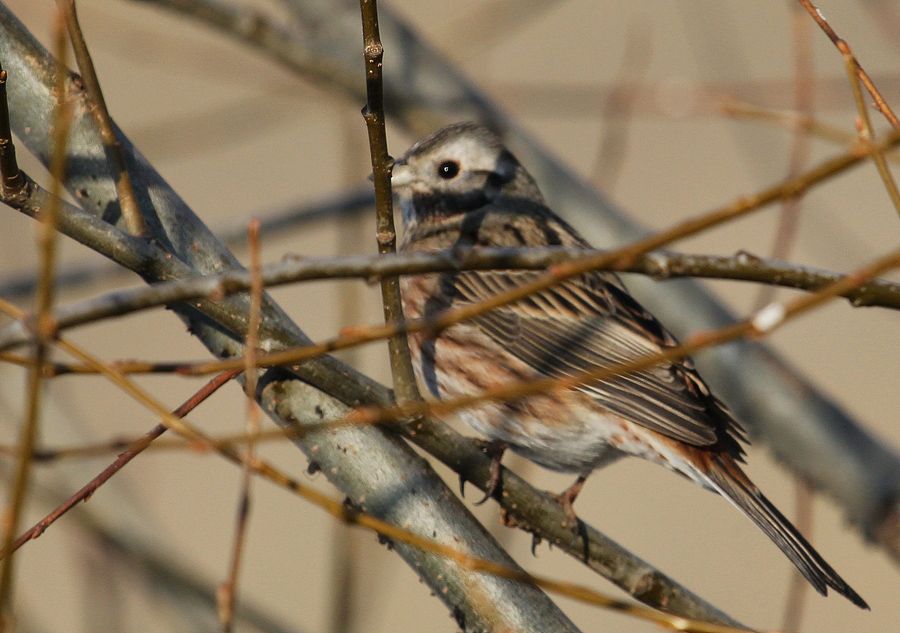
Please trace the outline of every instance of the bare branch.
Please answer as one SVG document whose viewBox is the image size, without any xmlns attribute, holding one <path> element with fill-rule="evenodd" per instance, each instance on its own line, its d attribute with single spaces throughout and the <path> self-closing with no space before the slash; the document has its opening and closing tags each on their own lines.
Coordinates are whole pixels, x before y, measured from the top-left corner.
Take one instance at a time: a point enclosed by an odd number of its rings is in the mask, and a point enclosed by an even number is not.
<svg viewBox="0 0 900 633">
<path fill-rule="evenodd" d="M 542 269 L 589 255 L 607 255 L 608 251 L 553 249 L 533 249 L 525 250 L 475 248 L 459 253 L 415 253 L 396 255 L 311 258 L 285 261 L 265 266 L 262 271 L 263 284 L 269 287 L 310 280 L 356 278 L 368 281 L 394 275 L 464 270 L 505 269 Z M 600 269 L 644 274 L 659 279 L 698 277 L 756 282 L 809 291 L 815 291 L 841 278 L 841 274 L 757 257 L 746 253 L 728 257 L 655 251 L 638 257 L 631 263 L 624 266 L 615 261 Z M 222 274 L 188 278 L 131 289 L 114 291 L 86 300 L 57 308 L 52 315 L 54 326 L 60 331 L 101 320 L 178 302 L 202 298 L 213 299 L 248 290 L 251 276 L 245 271 L 230 271 Z M 900 284 L 877 279 L 842 294 L 855 306 L 877 306 L 900 310 Z M 0 350 L 26 343 L 33 335 L 25 318 L 0 327 Z M 166 363 L 167 367 L 157 367 L 155 371 L 185 371 L 184 363 Z M 130 364 L 118 366 L 125 371 L 139 371 Z M 59 373 L 50 368 L 51 376 Z M 150 367 L 141 371 L 155 370 Z"/>
<path fill-rule="evenodd" d="M 836 44 L 843 57 L 856 104 L 858 114 L 859 138 L 863 143 L 872 143 L 875 139 L 875 135 L 860 85 L 860 74 L 862 70 L 849 48 L 843 40 L 839 40 Z M 873 151 L 872 157 L 884 185 L 895 208 L 896 212 L 900 215 L 900 194 L 886 161 L 883 150 Z"/>
<path fill-rule="evenodd" d="M 821 11 L 809 0 L 798 0 L 802 5 L 843 55 L 850 55 L 851 63 L 854 71 L 873 98 L 876 106 L 883 115 L 895 129 L 900 129 L 900 122 L 875 85 L 871 78 L 850 51 L 850 47 L 845 40 L 841 39 L 827 21 Z"/>
<path fill-rule="evenodd" d="M 53 112 L 53 137 L 50 169 L 53 180 L 53 200 L 41 217 L 38 245 L 41 263 L 38 290 L 35 303 L 36 323 L 36 338 L 34 348 L 34 364 L 28 373 L 28 389 L 26 395 L 26 417 L 20 428 L 16 466 L 2 520 L 2 533 L 3 551 L 9 552 L 23 514 L 29 489 L 33 451 L 36 443 L 43 395 L 44 365 L 49 353 L 50 344 L 55 334 L 50 317 L 55 297 L 54 278 L 57 261 L 57 228 L 63 180 L 67 162 L 67 147 L 72 119 L 71 109 L 63 96 Z M 3 559 L 0 569 L 0 631 L 9 629 L 13 620 L 12 601 L 14 557 L 10 554 Z M 0 190 L 5 196 L 8 183 L 14 187 L 23 180 L 15 162 L 15 157 L 12 153 L 0 166 L 12 172 L 0 174 L 3 185 Z M 54 30 L 54 45 L 57 56 L 65 63 L 66 49 L 64 26 L 58 15 Z M 60 96 L 65 95 L 65 75 L 57 72 L 54 86 Z M 5 133 L 10 127 L 7 119 L 0 126 Z M 9 109 L 5 106 L 0 114 L 7 115 Z"/>
<path fill-rule="evenodd" d="M 394 225 L 391 184 L 392 160 L 388 153 L 386 136 L 382 78 L 384 50 L 381 42 L 378 24 L 377 0 L 360 0 L 367 99 L 363 114 L 368 134 L 376 203 L 376 235 L 378 251 L 381 255 L 394 254 L 396 250 L 396 233 Z M 387 343 L 395 396 L 401 402 L 420 400 L 405 332 L 399 331 Z M 381 277 L 381 286 L 384 318 L 386 323 L 399 323 L 403 318 L 399 281 L 397 276 Z"/>
<path fill-rule="evenodd" d="M 219 600 L 218 611 L 222 633 L 229 633 L 233 630 L 238 581 L 244 550 L 251 506 L 252 474 L 251 464 L 256 460 L 256 445 L 261 426 L 261 413 L 256 401 L 258 375 L 256 371 L 256 356 L 259 343 L 260 314 L 262 303 L 263 287 L 260 276 L 261 262 L 258 220 L 252 219 L 248 227 L 248 240 L 250 255 L 250 294 L 249 321 L 245 337 L 243 374 L 246 399 L 246 425 L 247 437 L 241 486 L 239 497 L 228 578 L 220 585 L 218 593 Z"/>
</svg>

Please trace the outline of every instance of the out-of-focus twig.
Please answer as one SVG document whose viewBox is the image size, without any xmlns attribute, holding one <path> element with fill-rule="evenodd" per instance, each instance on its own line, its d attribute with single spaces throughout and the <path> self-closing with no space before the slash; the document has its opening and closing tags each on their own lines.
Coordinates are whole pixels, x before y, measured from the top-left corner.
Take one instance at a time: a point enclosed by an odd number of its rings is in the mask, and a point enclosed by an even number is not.
<svg viewBox="0 0 900 633">
<path fill-rule="evenodd" d="M 799 631 L 807 596 L 809 595 L 808 584 L 799 573 L 794 572 L 789 585 L 782 618 L 781 631 Z M 794 524 L 800 532 L 812 543 L 813 513 L 813 492 L 804 481 L 798 479 L 794 480 L 795 513 Z"/>
<path fill-rule="evenodd" d="M 794 89 L 794 111 L 802 118 L 809 120 L 813 118 L 814 72 L 811 25 L 800 5 L 791 5 L 791 21 L 795 84 Z M 803 200 L 802 196 L 782 200 L 780 213 L 770 254 L 773 258 L 788 259 L 796 239 Z M 796 568 L 790 571 L 790 580 L 782 621 L 784 630 L 799 630 L 805 598 L 809 592 L 809 586 L 804 577 Z M 794 476 L 795 504 L 797 515 L 794 525 L 810 540 L 813 520 L 811 512 L 812 490 L 799 478 Z M 807 165 L 810 153 L 810 138 L 800 126 L 793 129 L 786 177 L 792 177 L 801 172 Z M 777 289 L 773 286 L 762 286 L 757 294 L 753 306 L 753 311 L 758 311 L 773 301 Z"/>
<path fill-rule="evenodd" d="M 54 299 L 54 279 L 57 256 L 57 223 L 60 207 L 58 202 L 49 206 L 41 217 L 38 245 L 41 269 L 35 304 L 35 324 L 34 365 L 29 369 L 26 399 L 26 415 L 19 432 L 18 454 L 7 503 L 3 511 L 2 522 L 3 551 L 9 552 L 20 522 L 28 492 L 33 452 L 37 437 L 43 391 L 44 366 L 55 331 L 52 321 L 52 310 Z M 67 78 L 62 69 L 57 69 L 55 87 L 61 99 L 53 115 L 53 149 L 50 167 L 54 199 L 58 201 L 62 192 L 67 159 L 67 145 L 72 119 L 71 107 L 65 98 Z M 0 563 L 0 631 L 4 631 L 12 624 L 13 556 L 8 554 Z M 11 171 L 2 175 L 2 194 L 18 195 L 23 179 L 15 160 L 15 153 L 10 152 L 0 167 Z M 64 24 L 58 15 L 54 25 L 54 46 L 56 55 L 64 67 L 67 52 Z M 0 116 L 6 117 L 0 126 L 11 148 L 11 138 L 6 133 L 10 128 L 8 107 L 4 106 Z M 1 97 L 6 98 L 5 90 Z"/>
<path fill-rule="evenodd" d="M 813 61 L 809 23 L 799 6 L 794 5 L 791 18 L 793 37 L 795 86 L 794 91 L 794 110 L 799 116 L 812 119 L 813 87 Z M 770 252 L 772 258 L 784 260 L 788 258 L 796 236 L 802 201 L 801 196 L 782 199 L 778 222 L 775 232 L 775 239 Z M 809 139 L 798 126 L 792 136 L 786 178 L 794 178 L 803 171 L 808 161 L 810 150 Z M 758 310 L 771 301 L 775 294 L 775 287 L 761 287 L 754 302 L 754 310 Z"/>
<path fill-rule="evenodd" d="M 612 90 L 606 95 L 599 110 L 601 117 L 601 135 L 592 169 L 592 181 L 601 189 L 608 192 L 613 191 L 625 161 L 634 108 L 637 101 L 637 92 L 635 88 L 646 73 L 652 58 L 653 42 L 650 30 L 650 21 L 640 16 L 630 22 L 626 32 L 625 47 Z"/>
<path fill-rule="evenodd" d="M 233 631 L 238 582 L 245 544 L 252 499 L 252 473 L 251 464 L 256 460 L 256 443 L 261 427 L 261 413 L 256 401 L 258 374 L 255 366 L 259 339 L 263 290 L 260 274 L 261 262 L 259 233 L 261 225 L 257 219 L 253 219 L 247 228 L 250 259 L 249 273 L 251 278 L 249 316 L 244 347 L 244 386 L 246 394 L 246 430 L 247 438 L 242 479 L 236 516 L 230 567 L 227 579 L 220 585 L 218 593 L 218 614 L 222 633 L 229 633 Z"/>
<path fill-rule="evenodd" d="M 501 41 L 534 22 L 561 4 L 561 0 L 503 0 L 485 3 L 478 3 L 464 12 L 460 12 L 436 37 L 438 47 L 452 49 L 458 55 L 463 55 L 470 59 L 475 59 L 486 54 Z M 285 2 L 290 8 L 296 5 L 293 1 Z M 459 41 L 464 41 L 466 46 L 460 46 Z"/>
</svg>

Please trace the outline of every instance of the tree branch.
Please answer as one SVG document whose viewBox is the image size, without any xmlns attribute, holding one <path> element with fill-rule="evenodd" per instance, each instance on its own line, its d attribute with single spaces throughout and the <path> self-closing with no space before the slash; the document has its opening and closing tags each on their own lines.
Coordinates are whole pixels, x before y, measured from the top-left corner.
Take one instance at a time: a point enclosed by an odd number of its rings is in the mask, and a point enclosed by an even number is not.
<svg viewBox="0 0 900 633">
<path fill-rule="evenodd" d="M 377 0 L 360 0 L 367 100 L 362 112 L 368 134 L 376 207 L 376 236 L 379 255 L 388 255 L 396 253 L 396 233 L 394 225 L 391 184 L 392 160 L 388 153 L 385 125 L 382 76 L 384 51 L 380 38 L 378 23 Z M 399 332 L 388 340 L 389 359 L 395 395 L 399 402 L 417 401 L 421 399 L 417 386 L 405 332 Z M 381 286 L 384 318 L 386 323 L 397 323 L 403 320 L 403 314 L 398 276 L 381 276 Z"/>
<path fill-rule="evenodd" d="M 267 265 L 262 269 L 262 281 L 267 288 L 303 281 L 346 278 L 369 280 L 405 274 L 494 269 L 540 269 L 586 256 L 603 254 L 608 251 L 573 249 L 500 249 L 475 248 L 462 252 L 394 254 L 382 256 L 351 256 L 298 259 Z M 755 282 L 810 291 L 815 291 L 842 278 L 843 274 L 804 267 L 742 253 L 729 257 L 685 254 L 656 251 L 640 256 L 626 266 L 615 262 L 599 269 L 645 274 L 656 279 L 695 277 Z M 124 290 L 112 291 L 96 297 L 57 308 L 51 317 L 58 331 L 169 304 L 202 298 L 210 300 L 248 290 L 251 276 L 246 271 L 232 270 L 221 274 L 187 278 Z M 841 294 L 855 306 L 878 306 L 900 310 L 900 285 L 880 278 Z M 27 342 L 33 337 L 28 318 L 0 326 L 0 351 Z M 23 204 L 12 199 L 12 205 Z"/>
</svg>

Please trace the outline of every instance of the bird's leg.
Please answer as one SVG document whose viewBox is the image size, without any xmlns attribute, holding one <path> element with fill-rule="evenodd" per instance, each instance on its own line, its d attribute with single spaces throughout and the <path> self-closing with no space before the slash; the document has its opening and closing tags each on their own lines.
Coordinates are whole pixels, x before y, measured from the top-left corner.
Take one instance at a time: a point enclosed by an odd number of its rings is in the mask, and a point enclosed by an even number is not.
<svg viewBox="0 0 900 633">
<path fill-rule="evenodd" d="M 573 506 L 575 500 L 582 489 L 586 480 L 586 475 L 580 475 L 574 483 L 556 497 L 566 515 L 574 525 L 578 525 L 578 519 L 575 513 Z"/>
<path fill-rule="evenodd" d="M 475 505 L 481 505 L 497 493 L 501 486 L 502 457 L 508 447 L 507 443 L 497 440 L 492 440 L 482 443 L 481 450 L 491 459 L 490 470 L 490 475 L 486 485 L 484 497 L 475 503 Z"/>
</svg>

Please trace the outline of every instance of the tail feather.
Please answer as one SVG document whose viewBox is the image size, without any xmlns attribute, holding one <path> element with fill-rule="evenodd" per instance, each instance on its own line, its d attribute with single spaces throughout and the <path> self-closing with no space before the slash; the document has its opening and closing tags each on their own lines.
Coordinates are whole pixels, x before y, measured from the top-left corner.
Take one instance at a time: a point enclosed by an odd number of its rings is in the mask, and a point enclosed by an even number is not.
<svg viewBox="0 0 900 633">
<path fill-rule="evenodd" d="M 791 523 L 759 490 L 749 479 L 731 457 L 718 456 L 713 459 L 707 474 L 713 487 L 734 504 L 764 532 L 782 551 L 820 594 L 827 595 L 827 588 L 830 587 L 861 608 L 869 609 L 867 604 L 822 557 Z"/>
</svg>

